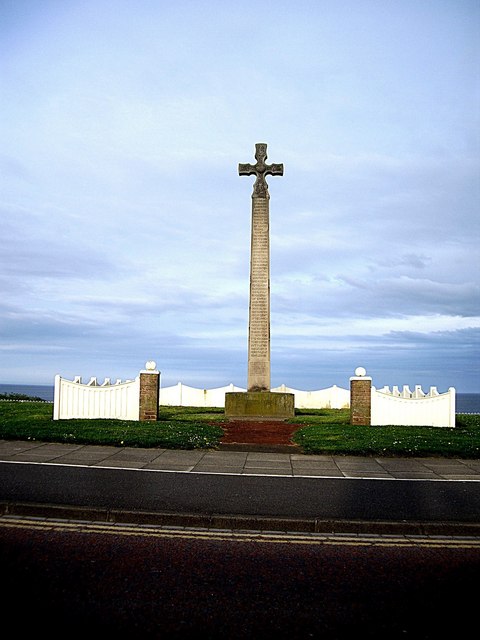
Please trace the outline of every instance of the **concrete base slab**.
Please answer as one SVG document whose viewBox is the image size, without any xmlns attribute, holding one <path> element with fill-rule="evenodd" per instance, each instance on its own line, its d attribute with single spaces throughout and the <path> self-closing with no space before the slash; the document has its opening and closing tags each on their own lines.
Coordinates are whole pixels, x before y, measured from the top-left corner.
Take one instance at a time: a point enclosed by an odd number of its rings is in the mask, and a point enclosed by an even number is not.
<svg viewBox="0 0 480 640">
<path fill-rule="evenodd" d="M 239 420 L 251 419 L 286 420 L 294 417 L 294 394 L 288 393 L 270 392 L 266 391 L 264 392 L 230 392 L 225 394 L 225 417 L 230 420 L 241 419 Z"/>
</svg>

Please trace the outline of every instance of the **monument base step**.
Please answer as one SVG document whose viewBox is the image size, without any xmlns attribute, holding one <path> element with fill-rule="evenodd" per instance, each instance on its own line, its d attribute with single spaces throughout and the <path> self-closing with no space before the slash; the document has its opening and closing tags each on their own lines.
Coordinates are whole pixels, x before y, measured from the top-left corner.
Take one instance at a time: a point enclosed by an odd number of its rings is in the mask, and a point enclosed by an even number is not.
<svg viewBox="0 0 480 640">
<path fill-rule="evenodd" d="M 293 435 L 302 425 L 288 423 L 288 422 L 276 420 L 245 420 L 235 419 L 226 421 L 222 425 L 224 433 L 220 443 L 220 449 L 251 451 L 277 452 L 292 453 L 299 452 L 300 448 L 292 442 Z"/>
<path fill-rule="evenodd" d="M 294 394 L 290 393 L 273 392 L 265 391 L 263 392 L 229 392 L 225 394 L 225 417 L 230 420 L 244 420 L 248 419 L 265 420 L 286 420 L 294 417 L 295 413 L 294 408 Z"/>
</svg>

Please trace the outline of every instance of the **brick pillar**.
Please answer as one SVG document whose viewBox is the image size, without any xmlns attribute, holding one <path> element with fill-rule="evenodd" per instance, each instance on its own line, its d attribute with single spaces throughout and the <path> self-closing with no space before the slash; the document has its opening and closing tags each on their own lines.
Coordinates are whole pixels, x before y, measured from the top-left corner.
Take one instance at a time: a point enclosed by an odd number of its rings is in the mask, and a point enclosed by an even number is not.
<svg viewBox="0 0 480 640">
<path fill-rule="evenodd" d="M 350 378 L 350 425 L 371 425 L 371 398 L 372 378 L 365 375 L 366 370 L 360 367 L 355 370 L 356 375 Z"/>
<path fill-rule="evenodd" d="M 147 370 L 140 372 L 140 389 L 139 412 L 139 421 L 154 421 L 158 420 L 159 410 L 159 394 L 160 372 L 155 370 L 155 362 L 147 362 Z"/>
</svg>

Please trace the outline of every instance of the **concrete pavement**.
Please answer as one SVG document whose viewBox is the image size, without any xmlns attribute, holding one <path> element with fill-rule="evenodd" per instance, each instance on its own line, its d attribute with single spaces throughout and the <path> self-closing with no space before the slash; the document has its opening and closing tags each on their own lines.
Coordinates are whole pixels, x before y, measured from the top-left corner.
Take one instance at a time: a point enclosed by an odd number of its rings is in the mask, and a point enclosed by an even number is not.
<svg viewBox="0 0 480 640">
<path fill-rule="evenodd" d="M 182 472 L 248 475 L 289 476 L 342 478 L 443 480 L 460 481 L 480 481 L 480 459 L 467 459 L 424 457 L 403 458 L 326 455 L 307 455 L 299 453 L 284 453 L 252 451 L 198 450 L 180 450 L 105 446 L 0 440 L 0 460 L 54 464 Z"/>
</svg>

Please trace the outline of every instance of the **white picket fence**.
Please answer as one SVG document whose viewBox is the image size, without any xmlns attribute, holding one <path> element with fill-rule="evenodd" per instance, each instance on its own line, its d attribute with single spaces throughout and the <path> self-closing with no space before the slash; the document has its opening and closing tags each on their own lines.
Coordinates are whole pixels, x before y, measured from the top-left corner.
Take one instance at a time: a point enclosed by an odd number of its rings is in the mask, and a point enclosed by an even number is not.
<svg viewBox="0 0 480 640">
<path fill-rule="evenodd" d="M 223 387 L 211 389 L 201 389 L 188 386 L 180 382 L 176 385 L 160 389 L 160 405 L 171 406 L 214 407 L 225 407 L 225 392 L 246 392 L 244 388 L 237 387 L 232 384 Z M 273 388 L 271 392 L 293 393 L 295 397 L 295 408 L 348 408 L 350 401 L 350 392 L 335 385 L 326 389 L 314 391 L 301 391 L 281 385 L 280 387 Z"/>
<path fill-rule="evenodd" d="M 96 418 L 112 418 L 128 420 L 139 420 L 140 390 L 140 377 L 123 382 L 118 379 L 113 385 L 108 378 L 100 385 L 94 377 L 85 385 L 78 376 L 72 382 L 57 375 L 55 379 L 54 408 L 53 420 L 77 418 L 87 419 Z M 431 387 L 428 393 L 424 393 L 419 384 L 412 392 L 406 385 L 400 391 L 398 387 L 377 389 L 372 386 L 371 395 L 371 425 L 401 425 L 455 427 L 455 389 L 451 388 L 445 393 L 439 394 L 436 387 Z M 159 404 L 165 406 L 225 407 L 225 392 L 242 392 L 247 391 L 232 384 L 214 389 L 200 389 L 180 383 L 176 385 L 160 389 Z M 350 391 L 335 385 L 328 388 L 314 391 L 302 391 L 282 385 L 273 389 L 272 392 L 291 393 L 295 395 L 295 408 L 300 409 L 318 408 L 328 408 L 337 409 L 350 407 Z"/>
<path fill-rule="evenodd" d="M 371 425 L 399 425 L 420 426 L 455 427 L 455 390 L 452 386 L 446 393 L 439 394 L 436 387 L 431 387 L 428 393 L 424 393 L 420 385 L 416 385 L 412 392 L 406 384 L 401 391 L 395 386 L 391 389 L 387 386 L 378 390 L 372 386 L 371 407 Z"/>
<path fill-rule="evenodd" d="M 113 385 L 108 377 L 101 385 L 94 376 L 84 385 L 79 375 L 71 381 L 56 375 L 55 381 L 53 420 L 79 418 L 85 419 L 100 418 L 114 418 L 128 420 L 139 420 L 139 402 L 140 386 L 139 377 L 124 382 L 117 380 Z M 176 385 L 160 389 L 159 405 L 166 406 L 217 407 L 225 407 L 225 392 L 242 392 L 247 390 L 231 384 L 220 388 L 206 389 L 193 388 L 180 382 Z M 349 408 L 349 391 L 336 386 L 316 391 L 300 391 L 283 385 L 271 390 L 275 392 L 294 393 L 296 408 Z"/>
<path fill-rule="evenodd" d="M 83 419 L 102 418 L 109 418 L 129 420 L 139 420 L 140 380 L 139 376 L 132 380 L 128 380 L 122 383 L 119 379 L 113 385 L 108 378 L 99 386 L 96 378 L 91 378 L 87 384 L 83 384 L 81 378 L 77 376 L 72 382 L 57 375 L 55 379 L 53 420 L 79 418 Z"/>
</svg>

